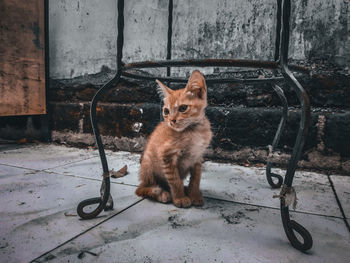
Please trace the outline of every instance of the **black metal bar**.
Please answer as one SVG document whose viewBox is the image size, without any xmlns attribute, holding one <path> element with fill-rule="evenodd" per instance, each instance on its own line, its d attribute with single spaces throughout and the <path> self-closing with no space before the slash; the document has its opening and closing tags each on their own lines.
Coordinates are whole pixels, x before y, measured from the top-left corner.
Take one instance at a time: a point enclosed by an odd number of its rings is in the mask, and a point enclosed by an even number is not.
<svg viewBox="0 0 350 263">
<path fill-rule="evenodd" d="M 278 144 L 288 116 L 288 103 L 283 91 L 280 87 L 276 85 L 272 85 L 272 87 L 277 94 L 281 101 L 283 106 L 283 110 L 281 119 L 270 149 L 269 150 L 269 154 L 273 153 L 272 152 Z M 281 22 L 282 24 L 281 0 L 277 0 L 277 6 L 276 29 L 275 49 L 274 60 L 279 62 L 280 55 L 279 55 L 281 40 Z M 280 188 L 283 182 L 283 178 L 281 175 L 271 172 L 272 164 L 271 160 L 268 160 L 266 167 L 266 177 L 269 184 L 272 188 Z M 273 70 L 273 73 L 276 77 L 277 73 L 277 70 Z M 275 183 L 272 178 L 277 178 L 278 181 Z"/>
<path fill-rule="evenodd" d="M 146 61 L 129 63 L 124 65 L 124 70 L 140 68 L 147 68 L 170 67 L 224 67 L 234 67 L 255 68 L 274 69 L 278 69 L 281 67 L 277 61 L 264 61 L 256 60 L 234 59 L 192 59 L 190 60 L 170 60 L 150 61 Z M 311 71 L 307 68 L 302 66 L 296 65 L 289 65 L 290 69 L 303 73 L 308 73 Z"/>
<path fill-rule="evenodd" d="M 282 116 L 277 130 L 271 146 L 270 153 L 272 153 L 272 152 L 278 144 L 287 119 L 288 111 L 288 103 L 283 91 L 279 86 L 273 84 L 273 88 L 282 102 L 283 108 Z M 271 160 L 268 160 L 266 167 L 266 175 L 268 182 L 272 188 L 280 188 L 283 182 L 283 178 L 281 175 L 274 173 L 271 172 L 272 162 Z M 279 179 L 277 183 L 275 183 L 271 177 Z"/>
<path fill-rule="evenodd" d="M 113 79 L 111 80 L 100 89 L 96 93 L 91 103 L 90 113 L 90 117 L 93 131 L 98 148 L 102 166 L 103 170 L 103 179 L 101 187 L 101 197 L 91 198 L 83 201 L 78 204 L 77 211 L 78 215 L 83 219 L 90 219 L 94 218 L 99 215 L 102 210 L 113 209 L 113 200 L 110 194 L 110 181 L 108 165 L 103 145 L 98 126 L 97 122 L 96 113 L 97 104 L 103 94 L 111 88 L 118 84 L 121 78 L 122 66 L 122 56 L 124 37 L 124 0 L 118 0 L 118 25 L 117 48 L 117 72 Z M 91 212 L 84 212 L 84 208 L 93 204 L 99 204 L 97 208 Z M 107 208 L 107 202 L 110 202 L 109 206 Z"/>
<path fill-rule="evenodd" d="M 173 0 L 169 0 L 168 5 L 168 23 L 167 42 L 167 53 L 166 60 L 171 60 L 172 40 L 172 35 L 173 15 Z M 162 109 L 163 107 L 163 102 L 161 99 L 159 106 L 160 111 L 159 112 L 159 118 L 160 122 L 163 121 Z M 167 77 L 170 77 L 171 73 L 171 67 L 167 67 L 167 74 L 166 72 Z M 137 78 L 136 76 L 136 79 L 147 79 L 145 78 Z M 167 84 L 169 87 L 170 82 L 168 82 Z M 159 79 L 159 80 L 164 81 L 163 79 Z"/>
<path fill-rule="evenodd" d="M 277 11 L 276 28 L 276 34 L 275 45 L 275 49 L 274 60 L 277 61 L 279 60 L 280 54 L 280 50 L 281 32 L 281 24 L 282 20 L 281 5 L 282 0 L 277 0 Z"/>
<path fill-rule="evenodd" d="M 98 146 L 99 154 L 101 160 L 103 171 L 103 180 L 101 188 L 103 192 L 103 196 L 99 197 L 92 198 L 81 201 L 78 205 L 77 210 L 78 215 L 83 219 L 90 219 L 94 218 L 100 214 L 102 210 L 104 210 L 110 197 L 110 184 L 109 171 L 106 157 L 97 123 L 96 116 L 96 111 L 97 103 L 101 96 L 117 82 L 120 80 L 120 72 L 111 80 L 100 89 L 98 91 L 95 95 L 92 101 L 90 111 L 90 117 L 93 130 L 97 146 Z M 88 213 L 83 211 L 85 207 L 94 204 L 99 204 L 97 208 L 92 211 Z"/>
<path fill-rule="evenodd" d="M 117 71 L 121 71 L 123 66 L 122 58 L 123 56 L 124 36 L 124 0 L 118 0 L 118 15 L 117 26 L 118 30 L 117 41 Z"/>
<path fill-rule="evenodd" d="M 145 68 L 166 67 L 170 66 L 173 67 L 193 67 L 191 66 L 204 67 L 212 66 L 219 67 L 228 67 L 232 66 L 237 67 L 248 67 L 261 68 L 276 69 L 280 66 L 277 62 L 273 61 L 257 61 L 253 60 L 233 59 L 192 59 L 190 60 L 180 60 L 158 61 L 145 61 L 139 62 L 129 63 L 124 66 L 125 69 Z"/>
<path fill-rule="evenodd" d="M 310 103 L 307 94 L 301 85 L 292 74 L 287 65 L 288 61 L 289 30 L 289 25 L 291 6 L 290 0 L 283 0 L 282 9 L 282 22 L 283 20 L 281 43 L 281 57 L 280 61 L 281 65 L 282 73 L 288 83 L 293 89 L 297 95 L 301 106 L 301 117 L 298 134 L 296 139 L 291 158 L 289 162 L 285 178 L 284 183 L 288 188 L 292 187 L 293 180 L 298 161 L 300 158 L 302 150 L 308 130 L 310 118 Z M 285 232 L 293 247 L 302 251 L 307 251 L 312 247 L 313 241 L 310 233 L 306 229 L 296 222 L 290 219 L 289 211 L 289 207 L 285 205 L 285 201 L 281 197 L 281 216 Z M 303 242 L 299 241 L 294 232 L 295 230 L 303 238 Z"/>
<path fill-rule="evenodd" d="M 45 51 L 44 49 L 45 65 L 45 96 L 46 114 L 40 116 L 41 126 L 40 132 L 41 134 L 40 139 L 43 141 L 48 142 L 52 141 L 52 136 L 50 127 L 51 119 L 51 114 L 49 104 L 49 98 L 50 76 L 50 64 L 49 53 L 50 55 L 49 48 L 50 48 L 49 43 L 49 0 L 45 0 L 44 3 L 44 43 Z"/>
<path fill-rule="evenodd" d="M 269 78 L 260 78 L 262 79 L 254 78 L 249 78 L 245 79 L 237 78 L 206 78 L 206 83 L 233 83 L 252 84 L 275 83 L 284 81 L 284 77 L 273 77 Z M 124 71 L 123 70 L 122 75 L 128 78 L 147 80 L 148 80 L 152 81 L 157 79 L 161 81 L 180 83 L 186 83 L 188 82 L 188 78 L 175 77 L 167 77 L 148 75 L 132 73 Z"/>
<path fill-rule="evenodd" d="M 171 60 L 172 39 L 172 33 L 173 15 L 173 0 L 169 0 L 168 9 L 168 26 L 167 43 L 167 55 L 166 59 L 169 60 Z M 171 67 L 167 67 L 167 76 L 169 77 L 171 73 Z"/>
</svg>

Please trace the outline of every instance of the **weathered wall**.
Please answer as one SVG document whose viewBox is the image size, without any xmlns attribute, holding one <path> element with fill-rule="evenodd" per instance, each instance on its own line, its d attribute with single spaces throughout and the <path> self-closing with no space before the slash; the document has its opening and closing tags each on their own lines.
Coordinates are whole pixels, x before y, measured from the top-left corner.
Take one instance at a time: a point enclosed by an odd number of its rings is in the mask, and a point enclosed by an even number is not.
<svg viewBox="0 0 350 263">
<path fill-rule="evenodd" d="M 67 0 L 49 0 L 49 29 L 50 63 L 50 76 L 53 78 L 70 78 L 89 73 L 99 72 L 104 64 L 115 69 L 116 63 L 116 41 L 115 41 L 117 33 L 115 20 L 116 10 L 116 0 L 95 1 L 83 0 L 75 1 Z"/>
<path fill-rule="evenodd" d="M 290 43 L 290 57 L 313 68 L 312 74 L 299 79 L 309 94 L 312 108 L 311 125 L 300 166 L 309 168 L 328 169 L 341 173 L 350 173 L 350 22 L 349 0 L 296 0 L 294 4 L 291 22 L 293 33 Z M 116 64 L 116 0 L 99 1 L 75 0 L 50 0 L 50 86 L 49 93 L 52 135 L 54 141 L 79 145 L 94 145 L 89 116 L 90 102 L 97 89 L 114 76 Z M 174 0 L 174 15 L 172 58 L 239 58 L 272 59 L 274 42 L 275 0 L 190 0 Z M 267 145 L 271 143 L 281 115 L 280 101 L 269 85 L 263 85 L 217 84 L 208 86 L 209 105 L 207 114 L 211 121 L 214 137 L 207 157 L 224 159 L 244 163 L 265 162 L 268 154 Z M 141 152 L 149 135 L 159 120 L 159 99 L 155 91 L 155 83 L 124 80 L 104 97 L 98 109 L 99 122 L 104 142 L 108 148 Z M 127 0 L 125 4 L 125 43 L 123 55 L 125 62 L 162 59 L 166 57 L 168 0 Z M 277 164 L 285 165 L 294 143 L 299 120 L 297 98 L 289 87 L 284 86 L 290 107 L 289 119 L 277 152 L 273 157 Z M 238 72 L 238 77 L 262 75 L 263 71 Z M 229 69 L 202 69 L 205 74 L 220 73 Z M 175 69 L 172 74 L 188 75 L 192 69 Z M 164 74 L 162 70 L 152 70 L 159 73 Z"/>
<path fill-rule="evenodd" d="M 50 74 L 52 78 L 70 78 L 80 76 L 86 74 L 91 74 L 100 72 L 103 66 L 116 69 L 117 10 L 116 0 L 91 1 L 92 0 L 49 0 L 50 46 Z M 124 40 L 125 46 L 123 52 L 124 57 L 126 61 L 152 59 L 162 59 L 166 57 L 167 21 L 167 14 L 168 6 L 166 0 L 161 1 L 153 0 L 142 1 L 136 0 L 125 1 L 125 27 Z"/>
<path fill-rule="evenodd" d="M 174 0 L 174 19 L 172 53 L 173 58 L 223 58 L 232 57 L 265 59 L 273 57 L 276 4 L 276 0 L 190 0 Z M 56 78 L 70 78 L 100 72 L 103 65 L 115 70 L 117 23 L 116 0 L 93 1 L 83 0 L 50 0 L 50 59 L 51 77 Z M 295 0 L 293 4 L 293 13 L 291 22 L 293 33 L 290 46 L 290 57 L 299 60 L 308 60 L 323 59 L 341 66 L 350 66 L 350 16 L 348 0 Z M 125 38 L 124 57 L 125 61 L 132 61 L 152 59 L 164 59 L 166 55 L 167 23 L 167 0 L 127 0 L 125 4 Z M 213 69 L 208 69 L 206 73 L 211 73 Z"/>
<path fill-rule="evenodd" d="M 333 170 L 350 174 L 350 105 L 350 33 L 349 0 L 309 0 L 294 1 L 291 24 L 293 34 L 290 43 L 290 57 L 313 68 L 312 74 L 299 79 L 309 93 L 312 107 L 312 122 L 300 166 Z M 53 139 L 59 142 L 86 145 L 94 145 L 89 118 L 89 102 L 97 89 L 113 76 L 115 68 L 116 30 L 116 1 L 105 1 L 98 4 L 87 1 L 71 1 L 53 1 L 50 10 L 51 75 L 52 79 L 50 87 Z M 274 54 L 276 1 L 247 0 L 214 0 L 174 0 L 172 58 L 231 58 L 272 59 Z M 265 162 L 268 154 L 267 146 L 271 143 L 281 115 L 280 102 L 269 86 L 225 84 L 208 86 L 209 105 L 207 114 L 212 124 L 214 135 L 208 157 L 226 159 L 239 162 Z M 99 123 L 105 144 L 108 148 L 136 151 L 142 150 L 149 135 L 159 120 L 159 100 L 153 82 L 123 81 L 104 98 L 98 109 Z M 162 59 L 166 58 L 168 1 L 133 1 L 125 1 L 125 41 L 123 56 L 125 62 Z M 285 165 L 294 143 L 299 120 L 297 98 L 290 88 L 283 86 L 291 108 L 286 129 L 283 134 L 278 152 L 273 157 L 277 164 Z M 192 69 L 182 69 L 172 68 L 172 75 L 188 75 Z M 233 69 L 201 69 L 206 74 L 225 72 Z M 239 72 L 239 77 L 264 74 L 262 71 Z M 165 74 L 160 69 L 151 72 Z"/>
<path fill-rule="evenodd" d="M 323 1 L 301 0 L 296 2 L 293 12 L 292 28 L 294 33 L 291 39 L 291 53 L 293 58 L 302 60 L 307 59 L 313 60 L 318 59 L 323 59 L 336 64 L 340 66 L 349 67 L 350 63 L 350 0 L 335 0 Z"/>
<path fill-rule="evenodd" d="M 210 149 L 207 153 L 207 157 L 224 159 L 239 162 L 265 162 L 268 154 L 268 145 L 272 142 L 281 114 L 280 101 L 269 85 L 211 84 L 208 88 L 208 103 L 207 115 L 210 120 L 214 134 Z M 350 96 L 350 76 L 334 71 L 329 75 L 326 71 L 314 72 L 311 77 L 298 78 L 309 94 L 312 103 L 311 124 L 300 166 L 310 168 L 327 169 L 341 173 L 350 173 L 350 112 L 349 108 Z M 123 80 L 120 84 L 106 94 L 102 99 L 97 111 L 99 125 L 104 142 L 108 148 L 133 151 L 142 151 L 148 137 L 159 120 L 159 100 L 154 82 Z M 94 145 L 89 117 L 90 101 L 97 90 L 104 82 L 114 74 L 110 70 L 94 75 L 66 80 L 60 80 L 52 81 L 52 87 L 50 91 L 53 133 L 52 137 L 54 141 L 80 145 Z M 280 165 L 285 165 L 294 143 L 297 132 L 300 113 L 297 106 L 297 98 L 289 87 L 283 86 L 288 99 L 290 108 L 288 120 L 277 152 L 274 156 L 274 161 Z M 260 72 L 249 72 L 257 76 Z M 172 88 L 180 87 L 173 84 Z"/>
</svg>

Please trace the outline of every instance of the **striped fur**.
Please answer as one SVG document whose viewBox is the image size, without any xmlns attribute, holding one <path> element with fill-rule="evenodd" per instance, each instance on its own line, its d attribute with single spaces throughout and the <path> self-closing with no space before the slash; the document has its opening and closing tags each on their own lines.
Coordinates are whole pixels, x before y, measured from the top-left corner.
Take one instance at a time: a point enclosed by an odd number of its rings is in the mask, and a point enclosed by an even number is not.
<svg viewBox="0 0 350 263">
<path fill-rule="evenodd" d="M 205 115 L 205 109 L 207 105 L 207 90 L 205 80 L 203 76 L 198 70 L 193 71 L 185 88 L 178 90 L 172 90 L 158 80 L 159 90 L 163 96 L 164 103 L 163 112 L 164 121 L 159 124 L 150 136 L 141 160 L 141 165 L 139 177 L 140 184 L 136 191 L 137 195 L 165 203 L 172 201 L 176 207 L 188 207 L 192 205 L 199 206 L 203 204 L 203 200 L 202 195 L 199 189 L 200 184 L 202 156 L 205 150 L 208 146 L 212 137 L 209 121 Z M 184 187 L 183 181 L 189 173 L 190 175 L 190 182 L 187 188 Z"/>
</svg>

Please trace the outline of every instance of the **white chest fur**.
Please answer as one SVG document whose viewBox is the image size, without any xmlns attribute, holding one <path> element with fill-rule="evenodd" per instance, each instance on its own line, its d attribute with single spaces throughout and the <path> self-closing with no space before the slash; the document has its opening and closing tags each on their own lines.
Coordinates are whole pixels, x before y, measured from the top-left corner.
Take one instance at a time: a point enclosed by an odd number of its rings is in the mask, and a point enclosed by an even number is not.
<svg viewBox="0 0 350 263">
<path fill-rule="evenodd" d="M 208 146 L 210 141 L 210 135 L 206 132 L 195 132 L 192 137 L 188 142 L 184 150 L 183 154 L 184 154 L 182 159 L 181 157 L 181 164 L 182 168 L 186 170 L 187 169 L 191 167 L 196 163 L 202 161 L 202 157 L 205 150 Z"/>
</svg>

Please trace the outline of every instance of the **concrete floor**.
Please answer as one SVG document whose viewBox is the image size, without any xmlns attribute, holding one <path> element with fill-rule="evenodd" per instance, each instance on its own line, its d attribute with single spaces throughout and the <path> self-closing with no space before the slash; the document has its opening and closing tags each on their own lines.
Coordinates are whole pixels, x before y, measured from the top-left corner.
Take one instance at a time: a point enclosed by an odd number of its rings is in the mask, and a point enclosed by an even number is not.
<svg viewBox="0 0 350 263">
<path fill-rule="evenodd" d="M 350 177 L 335 175 L 328 176 L 311 172 L 297 172 L 294 185 L 298 195 L 298 206 L 291 216 L 309 230 L 314 238 L 314 246 L 307 254 L 303 254 L 290 246 L 282 227 L 279 210 L 279 200 L 271 197 L 280 190 L 272 190 L 266 182 L 264 168 L 248 167 L 210 162 L 205 162 L 201 184 L 202 191 L 206 198 L 204 208 L 179 209 L 170 204 L 161 204 L 138 198 L 134 194 L 139 166 L 139 155 L 122 152 L 107 152 L 109 167 L 117 170 L 127 163 L 129 174 L 122 178 L 112 180 L 111 190 L 115 203 L 114 211 L 104 212 L 97 218 L 87 221 L 80 220 L 76 215 L 76 206 L 81 200 L 98 196 L 102 171 L 97 151 L 80 149 L 54 145 L 37 144 L 33 145 L 0 145 L 0 262 L 168 262 L 349 262 L 350 254 L 350 235 L 332 189 L 332 184 L 343 208 L 346 218 L 350 224 Z"/>
</svg>

